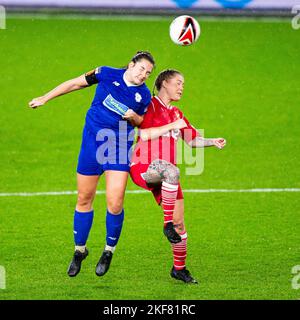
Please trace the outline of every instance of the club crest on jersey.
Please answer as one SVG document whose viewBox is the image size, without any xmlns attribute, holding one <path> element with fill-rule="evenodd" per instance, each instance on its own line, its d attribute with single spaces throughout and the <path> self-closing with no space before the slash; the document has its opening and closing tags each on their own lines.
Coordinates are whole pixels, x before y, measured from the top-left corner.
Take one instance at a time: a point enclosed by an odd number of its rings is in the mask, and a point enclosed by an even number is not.
<svg viewBox="0 0 300 320">
<path fill-rule="evenodd" d="M 138 93 L 136 93 L 135 96 L 135 101 L 139 103 L 140 101 L 141 103 L 142 97 L 139 93 Z"/>
</svg>

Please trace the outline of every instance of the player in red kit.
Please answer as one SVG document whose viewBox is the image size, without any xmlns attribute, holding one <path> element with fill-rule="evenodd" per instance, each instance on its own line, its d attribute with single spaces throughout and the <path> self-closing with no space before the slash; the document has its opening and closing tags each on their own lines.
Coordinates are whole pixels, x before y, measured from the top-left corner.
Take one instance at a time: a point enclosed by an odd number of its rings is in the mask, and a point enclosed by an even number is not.
<svg viewBox="0 0 300 320">
<path fill-rule="evenodd" d="M 132 156 L 130 173 L 133 181 L 139 186 L 152 192 L 158 204 L 162 207 L 164 214 L 164 233 L 167 238 L 171 242 L 173 255 L 173 266 L 171 270 L 171 276 L 186 283 L 198 283 L 186 268 L 185 262 L 187 254 L 187 234 L 184 223 L 184 205 L 183 194 L 179 180 L 179 170 L 176 164 L 176 147 L 179 136 L 191 147 L 202 147 L 215 146 L 221 150 L 227 142 L 222 138 L 206 139 L 200 136 L 199 132 L 192 126 L 180 110 L 176 107 L 170 104 L 174 101 L 179 101 L 183 93 L 184 81 L 183 75 L 179 72 L 175 70 L 165 70 L 159 74 L 155 82 L 155 87 L 159 93 L 153 97 L 140 127 L 138 140 Z"/>
</svg>

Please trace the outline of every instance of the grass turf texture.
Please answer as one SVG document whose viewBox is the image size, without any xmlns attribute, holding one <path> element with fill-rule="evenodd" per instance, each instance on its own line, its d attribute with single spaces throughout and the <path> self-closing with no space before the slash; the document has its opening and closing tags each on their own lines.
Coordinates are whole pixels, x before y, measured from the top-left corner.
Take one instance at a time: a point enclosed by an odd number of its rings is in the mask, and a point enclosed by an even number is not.
<svg viewBox="0 0 300 320">
<path fill-rule="evenodd" d="M 178 105 L 197 128 L 204 128 L 207 137 L 223 136 L 229 141 L 225 150 L 205 149 L 205 170 L 201 176 L 184 176 L 185 167 L 181 166 L 183 189 L 204 188 L 281 188 L 300 187 L 298 159 L 300 151 L 299 136 L 300 68 L 299 31 L 293 30 L 289 22 L 276 23 L 219 21 L 201 21 L 202 34 L 197 45 L 184 48 L 176 46 L 168 39 L 168 20 L 143 21 L 91 20 L 37 20 L 7 19 L 7 30 L 0 31 L 0 86 L 1 192 L 28 192 L 76 190 L 75 172 L 84 117 L 94 93 L 95 87 L 52 100 L 46 107 L 35 110 L 26 107 L 30 99 L 40 95 L 62 82 L 100 65 L 124 66 L 136 51 L 142 49 L 152 51 L 158 66 L 148 82 L 150 88 L 159 71 L 168 67 L 180 69 L 184 74 L 186 85 L 184 96 Z M 90 255 L 84 263 L 80 274 L 74 280 L 67 277 L 66 270 L 71 258 L 73 247 L 72 222 L 76 196 L 38 197 L 0 197 L 0 232 L 1 236 L 0 261 L 7 273 L 7 288 L 0 291 L 0 299 L 299 299 L 300 292 L 291 288 L 291 268 L 299 263 L 299 193 L 228 194 L 185 194 L 186 224 L 189 236 L 187 265 L 194 276 L 200 280 L 200 286 L 186 286 L 170 278 L 169 273 L 172 263 L 171 248 L 162 234 L 162 214 L 150 194 L 127 195 L 125 202 L 125 224 L 109 273 L 99 280 L 93 271 L 104 245 L 105 233 L 105 198 L 100 194 L 95 201 L 95 219 L 88 244 Z M 128 189 L 138 189 L 129 180 Z M 102 180 L 98 189 L 105 189 Z"/>
</svg>

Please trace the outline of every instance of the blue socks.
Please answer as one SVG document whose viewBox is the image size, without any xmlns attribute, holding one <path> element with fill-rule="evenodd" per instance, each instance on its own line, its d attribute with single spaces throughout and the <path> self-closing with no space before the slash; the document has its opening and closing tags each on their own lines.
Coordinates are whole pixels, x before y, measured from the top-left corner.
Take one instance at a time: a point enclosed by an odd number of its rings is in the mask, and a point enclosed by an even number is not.
<svg viewBox="0 0 300 320">
<path fill-rule="evenodd" d="M 76 246 L 82 246 L 86 245 L 89 233 L 92 226 L 94 211 L 86 212 L 79 212 L 75 209 L 74 220 L 74 241 Z M 107 209 L 106 220 L 106 244 L 111 247 L 115 247 L 118 242 L 121 232 L 123 224 L 124 216 L 124 208 L 120 214 L 111 214 Z"/>
<path fill-rule="evenodd" d="M 79 212 L 75 209 L 74 220 L 74 237 L 75 245 L 79 246 L 83 246 L 85 245 L 92 225 L 94 212 L 93 210 L 89 212 Z"/>
<path fill-rule="evenodd" d="M 106 220 L 106 241 L 107 245 L 112 247 L 116 246 L 120 236 L 123 224 L 124 216 L 124 210 L 123 208 L 120 214 L 111 214 L 107 209 Z"/>
</svg>

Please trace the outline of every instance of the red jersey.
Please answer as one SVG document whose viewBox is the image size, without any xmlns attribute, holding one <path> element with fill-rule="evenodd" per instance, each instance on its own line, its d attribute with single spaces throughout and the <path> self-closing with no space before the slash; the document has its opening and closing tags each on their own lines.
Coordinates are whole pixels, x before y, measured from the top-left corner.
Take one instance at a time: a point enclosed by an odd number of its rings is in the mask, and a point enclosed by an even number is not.
<svg viewBox="0 0 300 320">
<path fill-rule="evenodd" d="M 180 136 L 187 144 L 200 134 L 197 131 L 189 122 L 178 108 L 174 106 L 167 106 L 156 96 L 152 98 L 152 99 L 147 111 L 141 124 L 139 129 L 144 129 L 154 127 L 160 127 L 175 121 L 181 118 L 187 123 L 187 127 L 179 130 L 172 130 L 163 135 L 158 138 L 145 141 L 141 140 L 139 136 L 135 146 L 131 162 L 131 165 L 140 163 L 149 165 L 154 159 L 161 159 L 176 164 L 177 141 Z"/>
</svg>

